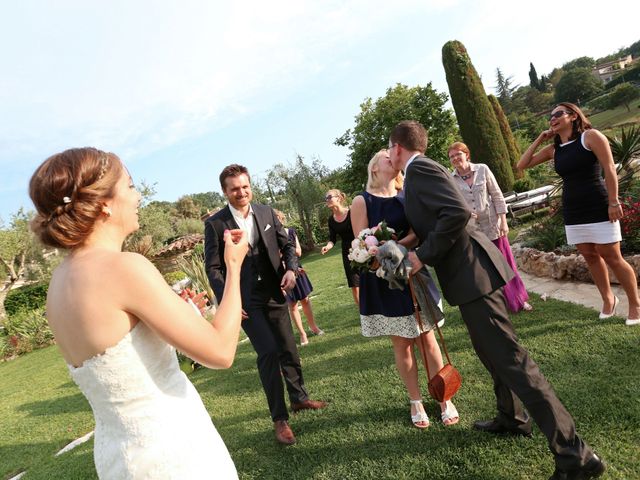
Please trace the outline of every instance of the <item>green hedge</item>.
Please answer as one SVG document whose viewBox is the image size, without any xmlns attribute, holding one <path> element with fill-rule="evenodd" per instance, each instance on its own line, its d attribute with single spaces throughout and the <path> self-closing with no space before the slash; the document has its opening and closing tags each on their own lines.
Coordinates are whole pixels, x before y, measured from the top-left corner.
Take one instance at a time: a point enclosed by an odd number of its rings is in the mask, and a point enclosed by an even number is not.
<svg viewBox="0 0 640 480">
<path fill-rule="evenodd" d="M 166 282 L 171 286 L 184 279 L 188 277 L 187 276 L 186 273 L 180 270 L 178 271 L 170 272 L 166 273 L 163 275 Z"/>
<path fill-rule="evenodd" d="M 4 305 L 7 315 L 14 315 L 21 311 L 29 311 L 45 307 L 48 287 L 48 284 L 41 283 L 28 285 L 11 290 L 7 295 Z"/>
<path fill-rule="evenodd" d="M 16 314 L 8 317 L 4 323 L 4 330 L 0 337 L 0 358 L 11 358 L 51 344 L 55 341 L 45 316 L 44 308 L 39 308 L 29 311 L 23 310 Z"/>
</svg>

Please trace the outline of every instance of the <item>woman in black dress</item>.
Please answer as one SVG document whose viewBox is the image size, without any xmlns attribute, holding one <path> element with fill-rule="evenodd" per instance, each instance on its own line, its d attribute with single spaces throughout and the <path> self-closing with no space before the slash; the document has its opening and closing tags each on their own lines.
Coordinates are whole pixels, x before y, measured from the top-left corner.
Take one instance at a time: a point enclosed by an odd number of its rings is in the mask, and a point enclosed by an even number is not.
<svg viewBox="0 0 640 480">
<path fill-rule="evenodd" d="M 579 107 L 571 103 L 563 102 L 555 107 L 549 117 L 550 129 L 541 133 L 524 154 L 517 165 L 519 169 L 530 168 L 553 158 L 555 170 L 563 178 L 563 213 L 567 242 L 575 245 L 586 261 L 594 282 L 603 299 L 603 306 L 599 318 L 605 319 L 615 315 L 619 300 L 611 290 L 607 266 L 613 271 L 628 297 L 629 309 L 626 325 L 640 325 L 640 300 L 638 296 L 637 281 L 634 270 L 621 255 L 620 246 L 621 237 L 620 220 L 624 214 L 618 195 L 618 179 L 609 143 L 602 133 L 593 128 Z M 554 142 L 536 152 L 541 145 L 552 138 Z"/>
<path fill-rule="evenodd" d="M 351 268 L 349 259 L 347 258 L 351 244 L 354 239 L 353 231 L 351 223 L 350 210 L 346 205 L 346 197 L 344 193 L 337 189 L 332 189 L 327 192 L 325 198 L 326 206 L 331 209 L 332 213 L 328 220 L 330 240 L 321 250 L 322 255 L 328 252 L 336 244 L 338 234 L 341 238 L 343 265 L 348 284 L 351 289 L 355 303 L 359 306 L 359 275 Z"/>
</svg>

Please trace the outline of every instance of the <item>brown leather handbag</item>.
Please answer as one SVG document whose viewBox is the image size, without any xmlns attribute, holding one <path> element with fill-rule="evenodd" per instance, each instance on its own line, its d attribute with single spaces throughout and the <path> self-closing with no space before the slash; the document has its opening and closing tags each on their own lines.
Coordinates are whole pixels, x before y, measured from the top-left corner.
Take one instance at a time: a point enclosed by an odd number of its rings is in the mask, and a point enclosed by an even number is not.
<svg viewBox="0 0 640 480">
<path fill-rule="evenodd" d="M 443 317 L 440 311 L 434 312 L 437 308 L 431 298 L 426 285 L 421 277 L 419 273 L 409 278 L 409 285 L 414 307 L 416 319 L 422 331 L 426 327 L 422 319 L 421 313 L 421 306 L 416 297 L 416 288 L 422 289 L 421 296 L 427 300 L 423 302 L 422 307 L 427 309 L 427 313 L 434 321 L 435 327 L 438 332 L 446 358 L 448 363 L 432 377 L 429 371 L 428 362 L 426 356 L 426 342 L 425 337 L 428 333 L 423 333 L 419 337 L 421 355 L 427 372 L 428 380 L 428 391 L 432 398 L 439 402 L 444 402 L 450 399 L 454 396 L 461 386 L 462 378 L 457 369 L 452 365 L 440 327 L 438 325 L 438 321 Z"/>
</svg>

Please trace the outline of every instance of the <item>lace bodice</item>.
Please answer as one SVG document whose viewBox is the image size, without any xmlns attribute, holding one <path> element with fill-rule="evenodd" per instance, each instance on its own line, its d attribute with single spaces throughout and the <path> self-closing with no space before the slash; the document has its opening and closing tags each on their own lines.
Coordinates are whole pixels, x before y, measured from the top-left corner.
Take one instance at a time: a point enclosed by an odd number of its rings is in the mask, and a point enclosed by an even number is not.
<svg viewBox="0 0 640 480">
<path fill-rule="evenodd" d="M 139 323 L 114 346 L 84 362 L 80 367 L 69 366 L 70 374 L 90 403 L 96 423 L 95 433 L 94 458 L 98 477 L 109 479 L 237 478 L 234 465 L 195 388 L 179 368 L 174 349 L 159 337 L 143 323 Z"/>
</svg>

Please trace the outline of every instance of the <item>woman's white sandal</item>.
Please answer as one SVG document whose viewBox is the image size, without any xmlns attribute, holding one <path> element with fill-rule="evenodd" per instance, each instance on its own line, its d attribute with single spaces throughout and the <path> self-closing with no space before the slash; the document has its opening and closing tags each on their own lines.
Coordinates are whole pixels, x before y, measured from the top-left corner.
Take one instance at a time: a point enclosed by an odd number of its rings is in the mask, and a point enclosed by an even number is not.
<svg viewBox="0 0 640 480">
<path fill-rule="evenodd" d="M 414 426 L 417 428 L 423 429 L 429 427 L 429 419 L 423 407 L 423 411 L 418 411 L 418 406 L 422 406 L 422 399 L 416 400 L 410 400 L 410 404 L 415 406 L 417 412 L 415 415 L 411 414 L 411 419 Z"/>
<path fill-rule="evenodd" d="M 618 306 L 619 302 L 618 296 L 614 296 L 614 300 L 612 309 L 611 313 L 607 314 L 601 311 L 599 315 L 599 319 L 602 320 L 607 319 L 614 316 L 616 314 L 616 310 Z"/>
<path fill-rule="evenodd" d="M 446 403 L 446 409 L 441 414 L 441 418 L 446 427 L 458 423 L 459 419 L 459 414 L 454 404 L 449 400 Z"/>
</svg>

